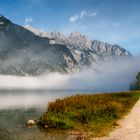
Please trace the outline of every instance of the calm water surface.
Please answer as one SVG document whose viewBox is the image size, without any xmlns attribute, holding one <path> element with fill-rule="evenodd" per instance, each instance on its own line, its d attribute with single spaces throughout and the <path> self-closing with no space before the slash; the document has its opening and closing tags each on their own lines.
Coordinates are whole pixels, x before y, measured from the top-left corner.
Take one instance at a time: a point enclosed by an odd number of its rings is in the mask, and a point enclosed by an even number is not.
<svg viewBox="0 0 140 140">
<path fill-rule="evenodd" d="M 65 140 L 70 138 L 68 138 L 69 132 L 67 131 L 49 131 L 45 132 L 40 130 L 37 126 L 33 128 L 27 128 L 25 124 L 26 124 L 27 120 L 32 119 L 39 119 L 42 113 L 46 111 L 48 102 L 54 100 L 54 99 L 72 95 L 77 93 L 79 92 L 69 91 L 52 91 L 54 92 L 46 91 L 29 91 L 31 92 L 23 91 L 1 91 L 0 94 L 0 140 Z"/>
</svg>

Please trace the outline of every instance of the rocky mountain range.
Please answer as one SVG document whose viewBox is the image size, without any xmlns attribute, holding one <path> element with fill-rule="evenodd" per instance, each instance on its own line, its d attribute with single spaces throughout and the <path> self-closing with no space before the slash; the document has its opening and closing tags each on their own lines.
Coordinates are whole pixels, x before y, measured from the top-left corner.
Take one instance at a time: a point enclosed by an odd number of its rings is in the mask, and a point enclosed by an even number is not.
<svg viewBox="0 0 140 140">
<path fill-rule="evenodd" d="M 20 75 L 24 76 L 29 75 L 39 75 L 45 73 L 46 71 L 50 71 L 66 73 L 71 73 L 80 71 L 82 69 L 91 65 L 96 69 L 101 61 L 107 61 L 113 59 L 128 58 L 133 56 L 129 52 L 117 45 L 113 45 L 99 41 L 95 40 L 91 40 L 87 37 L 77 32 L 72 33 L 66 37 L 62 33 L 58 32 L 44 32 L 34 28 L 28 25 L 24 27 L 18 25 L 13 23 L 5 17 L 1 15 L 0 18 L 0 74 L 16 75 Z"/>
<path fill-rule="evenodd" d="M 32 27 L 28 25 L 26 25 L 25 28 L 31 31 L 37 35 L 43 37 L 47 37 L 51 39 L 53 43 L 63 44 L 67 46 L 69 48 L 78 64 L 80 68 L 86 67 L 92 65 L 96 68 L 99 63 L 104 61 L 108 61 L 114 59 L 122 59 L 132 57 L 131 53 L 126 50 L 118 45 L 113 45 L 96 40 L 91 40 L 87 37 L 83 35 L 82 35 L 78 32 L 74 32 L 72 33 L 68 36 L 64 36 L 64 34 L 60 32 L 45 32 L 38 29 Z"/>
</svg>

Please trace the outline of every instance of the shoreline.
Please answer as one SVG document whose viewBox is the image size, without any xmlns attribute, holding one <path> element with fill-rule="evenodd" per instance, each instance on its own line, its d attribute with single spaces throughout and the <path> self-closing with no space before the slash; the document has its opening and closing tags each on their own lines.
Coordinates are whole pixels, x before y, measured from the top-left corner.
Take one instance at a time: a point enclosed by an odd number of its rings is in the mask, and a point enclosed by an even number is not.
<svg viewBox="0 0 140 140">
<path fill-rule="evenodd" d="M 125 115 L 127 115 L 132 108 L 138 100 L 140 96 L 140 92 L 138 91 L 132 91 L 128 92 L 120 92 L 109 94 L 97 94 L 91 95 L 85 94 L 72 96 L 63 98 L 64 99 L 58 99 L 54 102 L 50 102 L 48 108 L 47 112 L 42 115 L 40 120 L 40 124 L 45 128 L 46 126 L 46 129 L 51 128 L 55 130 L 75 130 L 79 132 L 83 131 L 87 133 L 86 135 L 88 138 L 93 137 L 99 137 L 104 136 L 108 134 L 118 126 L 118 120 L 122 119 Z M 93 101 L 96 101 L 94 105 L 90 105 L 91 101 L 91 97 Z M 96 112 L 95 109 L 91 109 L 91 106 L 95 106 L 97 105 Z M 79 104 L 80 109 L 77 109 L 73 106 L 78 106 Z M 83 109 L 82 107 L 83 106 L 87 109 Z M 88 111 L 86 104 L 88 104 Z M 92 113 L 91 110 L 95 110 Z M 82 101 L 80 102 L 77 101 L 80 100 Z M 82 104 L 81 102 L 85 102 Z M 77 115 L 78 112 L 78 117 Z"/>
</svg>

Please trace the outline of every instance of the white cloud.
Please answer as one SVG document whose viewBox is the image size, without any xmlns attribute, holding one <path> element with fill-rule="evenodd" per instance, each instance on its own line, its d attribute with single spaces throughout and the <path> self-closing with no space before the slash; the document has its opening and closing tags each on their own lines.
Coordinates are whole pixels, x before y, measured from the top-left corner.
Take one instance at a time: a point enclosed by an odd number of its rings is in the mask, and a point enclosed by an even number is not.
<svg viewBox="0 0 140 140">
<path fill-rule="evenodd" d="M 73 16 L 70 17 L 70 22 L 76 22 L 78 20 L 79 16 L 77 15 Z"/>
<path fill-rule="evenodd" d="M 93 13 L 89 13 L 88 16 L 91 17 L 98 15 L 97 14 L 97 12 L 91 12 Z"/>
<path fill-rule="evenodd" d="M 77 20 L 81 20 L 87 17 L 92 17 L 97 15 L 97 12 L 90 12 L 82 10 L 80 13 L 75 15 L 76 16 L 71 16 L 69 21 L 72 22 L 76 22 Z"/>
<path fill-rule="evenodd" d="M 82 19 L 87 15 L 87 12 L 85 11 L 81 11 L 80 16 L 81 20 Z"/>
<path fill-rule="evenodd" d="M 25 18 L 25 24 L 31 23 L 33 20 L 33 18 L 29 17 L 27 18 Z"/>
</svg>

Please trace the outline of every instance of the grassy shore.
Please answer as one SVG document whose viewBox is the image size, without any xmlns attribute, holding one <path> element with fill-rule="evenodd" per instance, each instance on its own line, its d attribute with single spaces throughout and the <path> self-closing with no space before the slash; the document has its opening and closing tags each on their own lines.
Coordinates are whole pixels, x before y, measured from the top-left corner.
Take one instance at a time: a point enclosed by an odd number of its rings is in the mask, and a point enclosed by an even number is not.
<svg viewBox="0 0 140 140">
<path fill-rule="evenodd" d="M 128 113 L 129 111 L 134 105 L 139 98 L 140 96 L 140 92 L 136 91 L 133 91 L 129 92 L 125 92 L 106 94 L 99 94 L 93 95 L 95 94 L 85 95 L 78 95 L 67 97 L 63 99 L 58 99 L 53 102 L 50 102 L 48 106 L 47 112 L 42 115 L 40 119 L 40 123 L 43 127 L 46 126 L 49 128 L 60 129 L 67 129 L 78 130 L 88 132 L 88 136 L 95 137 L 103 136 L 109 133 L 117 124 L 117 120 L 121 119 L 124 115 Z"/>
</svg>

